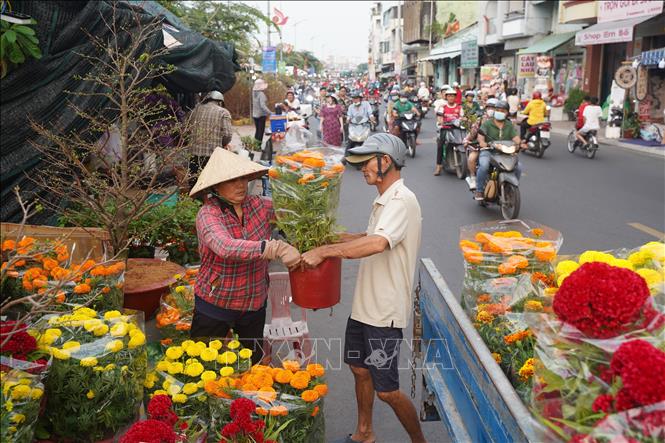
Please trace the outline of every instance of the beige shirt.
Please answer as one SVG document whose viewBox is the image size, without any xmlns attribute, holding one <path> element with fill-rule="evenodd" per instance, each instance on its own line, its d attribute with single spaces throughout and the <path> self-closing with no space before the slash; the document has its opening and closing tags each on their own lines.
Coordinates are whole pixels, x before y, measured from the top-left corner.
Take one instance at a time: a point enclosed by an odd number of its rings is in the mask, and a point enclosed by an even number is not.
<svg viewBox="0 0 665 443">
<path fill-rule="evenodd" d="M 404 328 L 408 326 L 412 307 L 412 290 L 421 238 L 421 210 L 415 194 L 406 187 L 401 179 L 389 187 L 384 193 L 375 199 L 367 231 L 367 235 L 379 235 L 387 239 L 390 247 L 381 253 L 361 259 L 352 307 L 351 319 L 373 326 Z"/>
</svg>

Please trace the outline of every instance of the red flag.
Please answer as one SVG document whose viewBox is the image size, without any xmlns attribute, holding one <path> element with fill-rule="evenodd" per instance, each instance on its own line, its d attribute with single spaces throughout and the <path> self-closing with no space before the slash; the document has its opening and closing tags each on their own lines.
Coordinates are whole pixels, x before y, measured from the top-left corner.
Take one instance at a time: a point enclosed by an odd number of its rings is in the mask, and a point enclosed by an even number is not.
<svg viewBox="0 0 665 443">
<path fill-rule="evenodd" d="M 283 26 L 287 23 L 288 19 L 288 17 L 284 15 L 285 14 L 278 9 L 274 7 L 273 12 L 274 16 L 272 18 L 273 23 L 274 23 L 279 26 Z"/>
</svg>

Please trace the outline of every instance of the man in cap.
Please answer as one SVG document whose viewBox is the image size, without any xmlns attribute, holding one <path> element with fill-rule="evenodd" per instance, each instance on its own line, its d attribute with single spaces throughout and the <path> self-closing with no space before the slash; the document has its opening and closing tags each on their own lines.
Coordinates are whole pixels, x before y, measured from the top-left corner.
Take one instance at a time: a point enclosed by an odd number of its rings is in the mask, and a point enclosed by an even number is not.
<svg viewBox="0 0 665 443">
<path fill-rule="evenodd" d="M 205 97 L 201 103 L 196 106 L 191 115 L 192 126 L 190 150 L 190 174 L 195 178 L 207 162 L 212 153 L 216 147 L 226 147 L 232 140 L 231 114 L 228 110 L 224 108 L 224 97 L 222 93 L 218 91 L 211 91 Z"/>
<path fill-rule="evenodd" d="M 346 160 L 360 168 L 368 185 L 375 186 L 379 194 L 374 201 L 367 231 L 359 234 L 341 234 L 339 243 L 319 247 L 303 254 L 302 261 L 305 266 L 315 267 L 328 257 L 340 257 L 348 259 L 361 259 L 350 317 L 346 327 L 344 358 L 354 376 L 358 414 L 356 431 L 345 439 L 345 443 L 375 441 L 372 423 L 373 398 L 375 394 L 392 408 L 413 442 L 425 442 L 414 406 L 408 397 L 399 390 L 398 360 L 403 328 L 408 326 L 412 309 L 412 291 L 421 236 L 421 210 L 415 194 L 405 186 L 400 173 L 406 158 L 406 146 L 399 138 L 390 134 L 372 134 L 363 145 L 349 150 Z M 388 357 L 379 361 L 375 358 L 378 353 Z"/>
<path fill-rule="evenodd" d="M 270 239 L 272 228 L 271 223 L 275 216 L 271 201 L 258 196 L 248 195 L 248 182 L 262 176 L 267 172 L 267 168 L 222 148 L 216 148 L 191 191 L 189 196 L 202 198 L 204 203 L 197 215 L 196 224 L 201 264 L 195 287 L 195 304 L 190 336 L 195 337 L 225 337 L 231 328 L 239 335 L 241 343 L 252 351 L 252 363 L 257 364 L 263 357 L 262 345 L 268 293 L 268 261 L 279 258 L 286 267 L 293 267 L 300 263 L 300 254 L 294 247 L 282 241 Z"/>
</svg>

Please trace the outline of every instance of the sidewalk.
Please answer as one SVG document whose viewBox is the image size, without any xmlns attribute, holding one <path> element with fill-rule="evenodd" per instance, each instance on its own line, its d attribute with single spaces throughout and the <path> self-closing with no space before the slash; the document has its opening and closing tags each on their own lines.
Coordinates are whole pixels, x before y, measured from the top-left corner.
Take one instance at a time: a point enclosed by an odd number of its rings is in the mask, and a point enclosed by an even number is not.
<svg viewBox="0 0 665 443">
<path fill-rule="evenodd" d="M 598 140 L 601 145 L 606 145 L 661 158 L 665 158 L 665 145 L 655 146 L 644 146 L 639 144 L 623 141 L 626 139 L 608 139 L 604 137 L 605 127 L 603 126 L 598 132 Z M 551 122 L 552 128 L 552 132 L 558 134 L 567 136 L 574 127 L 575 122 L 569 121 L 556 121 Z"/>
</svg>

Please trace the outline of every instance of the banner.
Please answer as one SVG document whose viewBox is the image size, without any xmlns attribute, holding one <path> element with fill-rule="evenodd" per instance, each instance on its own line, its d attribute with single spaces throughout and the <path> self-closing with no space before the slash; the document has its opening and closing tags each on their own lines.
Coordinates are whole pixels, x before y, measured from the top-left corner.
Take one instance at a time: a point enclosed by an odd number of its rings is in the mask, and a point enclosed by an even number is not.
<svg viewBox="0 0 665 443">
<path fill-rule="evenodd" d="M 461 63 L 460 67 L 464 69 L 471 68 L 478 68 L 478 49 L 477 40 L 475 39 L 461 42 Z"/>
<path fill-rule="evenodd" d="M 273 73 L 277 72 L 276 49 L 275 47 L 265 47 L 263 52 L 263 56 L 262 69 L 264 73 Z"/>
<path fill-rule="evenodd" d="M 663 11 L 663 1 L 659 0 L 627 1 L 610 1 L 604 0 L 598 2 L 598 23 L 608 22 L 628 19 L 649 16 L 658 14 Z"/>
<path fill-rule="evenodd" d="M 526 54 L 519 56 L 518 78 L 531 78 L 535 77 L 536 69 L 536 54 Z"/>
<path fill-rule="evenodd" d="M 483 65 L 480 69 L 480 78 L 482 87 L 487 87 L 494 80 L 500 78 L 501 74 L 501 69 L 502 65 L 498 64 L 491 65 Z"/>
</svg>

